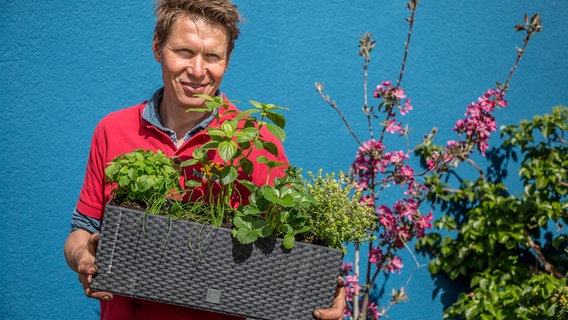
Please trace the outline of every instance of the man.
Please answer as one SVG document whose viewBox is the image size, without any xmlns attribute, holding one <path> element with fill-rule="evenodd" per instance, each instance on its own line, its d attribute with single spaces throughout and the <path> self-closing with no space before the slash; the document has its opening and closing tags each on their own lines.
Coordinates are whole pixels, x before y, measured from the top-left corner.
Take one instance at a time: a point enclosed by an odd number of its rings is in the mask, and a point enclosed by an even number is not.
<svg viewBox="0 0 568 320">
<path fill-rule="evenodd" d="M 157 19 L 152 46 L 155 58 L 162 67 L 163 88 L 154 93 L 150 100 L 135 106 L 109 114 L 97 126 L 94 133 L 84 182 L 72 221 L 72 231 L 65 242 L 64 253 L 69 267 L 78 273 L 79 279 L 87 296 L 101 300 L 101 319 L 239 319 L 236 317 L 176 306 L 119 296 L 106 292 L 95 292 L 90 289 L 91 277 L 97 273 L 94 258 L 100 230 L 100 225 L 105 205 L 111 196 L 109 183 L 104 179 L 104 168 L 115 156 L 137 149 L 161 150 L 169 156 L 176 156 L 183 159 L 190 156 L 195 148 L 204 142 L 204 128 L 217 125 L 211 113 L 185 112 L 189 109 L 203 107 L 205 100 L 195 94 L 215 96 L 220 94 L 219 90 L 224 74 L 228 67 L 234 42 L 239 36 L 238 24 L 241 19 L 237 8 L 228 0 L 162 0 L 157 3 L 156 13 Z M 341 319 L 345 305 L 343 288 L 339 284 L 333 307 L 314 311 L 314 316 L 323 319 Z M 251 181 L 262 184 L 268 174 L 260 168 L 252 174 Z M 278 161 L 287 162 L 281 144 L 274 140 L 280 151 L 277 157 L 266 155 Z"/>
</svg>

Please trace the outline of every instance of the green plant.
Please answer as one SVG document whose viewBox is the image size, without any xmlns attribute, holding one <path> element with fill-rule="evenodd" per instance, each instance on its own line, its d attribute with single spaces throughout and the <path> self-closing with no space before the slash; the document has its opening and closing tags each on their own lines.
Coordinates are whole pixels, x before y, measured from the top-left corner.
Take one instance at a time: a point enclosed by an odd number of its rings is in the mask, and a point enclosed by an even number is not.
<svg viewBox="0 0 568 320">
<path fill-rule="evenodd" d="M 370 231 L 376 222 L 371 208 L 358 202 L 361 193 L 353 191 L 353 186 L 342 173 L 337 181 L 332 175 L 313 177 L 310 184 L 301 174 L 301 170 L 287 164 L 271 160 L 263 155 L 252 158 L 255 150 L 264 150 L 273 155 L 278 156 L 278 147 L 263 137 L 264 128 L 280 140 L 284 140 L 285 117 L 276 112 L 285 109 L 278 106 L 251 101 L 254 108 L 242 111 L 225 110 L 224 114 L 231 114 L 231 119 L 224 121 L 221 126 L 208 128 L 209 141 L 195 149 L 191 158 L 182 162 L 170 159 L 161 152 L 138 150 L 116 157 L 107 169 L 107 179 L 118 186 L 113 190 L 113 195 L 118 202 L 131 201 L 139 203 L 153 213 L 219 226 L 228 226 L 232 228 L 232 235 L 242 244 L 249 244 L 263 237 L 282 237 L 284 249 L 291 249 L 297 239 L 313 242 L 334 248 L 345 250 L 344 242 L 354 241 L 363 242 L 371 238 Z M 190 197 L 193 188 L 202 186 L 202 181 L 186 179 L 185 188 L 181 188 L 180 179 L 184 167 L 200 164 L 207 173 L 207 194 L 191 204 L 182 201 Z M 210 112 L 219 120 L 219 108 L 228 108 L 228 103 L 220 97 L 204 97 L 207 101 L 204 107 L 190 111 Z M 253 161 L 266 166 L 269 173 L 263 186 L 247 180 L 254 167 Z M 271 185 L 270 172 L 280 166 L 287 166 L 284 177 L 276 178 Z M 211 153 L 218 153 L 222 163 L 213 163 Z M 250 196 L 243 200 L 242 188 L 249 191 Z M 252 114 L 258 114 L 260 119 L 254 118 Z M 238 205 L 233 205 L 236 197 Z"/>
<path fill-rule="evenodd" d="M 339 171 L 337 179 L 334 173 L 323 175 L 321 169 L 316 176 L 310 172 L 308 173 L 310 180 L 306 180 L 304 184 L 309 194 L 315 199 L 316 203 L 311 204 L 307 209 L 311 217 L 313 236 L 318 242 L 326 243 L 328 246 L 341 249 L 346 253 L 345 242 L 351 242 L 363 243 L 374 239 L 371 232 L 376 224 L 376 216 L 372 207 L 360 201 L 361 195 L 361 191 L 355 190 L 355 184 L 343 173 Z"/>
<path fill-rule="evenodd" d="M 259 187 L 249 182 L 241 181 L 251 192 L 249 204 L 241 207 L 237 210 L 234 220 L 235 227 L 232 234 L 242 243 L 253 243 L 257 238 L 269 235 L 283 237 L 283 247 L 290 250 L 293 246 L 297 235 L 310 231 L 310 213 L 303 210 L 316 201 L 308 194 L 303 192 L 301 176 L 295 168 L 289 168 L 283 178 L 275 179 L 274 185 L 266 185 Z"/>
<path fill-rule="evenodd" d="M 257 150 L 264 150 L 276 156 L 278 155 L 278 147 L 273 143 L 262 138 L 262 128 L 264 127 L 282 142 L 286 137 L 283 129 L 285 125 L 285 118 L 275 111 L 285 109 L 271 104 L 264 104 L 254 101 L 250 101 L 254 108 L 242 111 L 226 112 L 235 114 L 233 119 L 224 122 L 220 128 L 208 128 L 207 133 L 211 141 L 204 144 L 194 150 L 192 158 L 181 163 L 182 167 L 190 166 L 199 163 L 210 171 L 211 177 L 208 181 L 210 193 L 202 200 L 212 206 L 213 225 L 219 225 L 224 221 L 230 220 L 234 214 L 235 208 L 232 208 L 231 200 L 235 195 L 237 183 L 248 184 L 246 180 L 238 179 L 239 171 L 243 171 L 245 175 L 250 176 L 254 167 L 252 160 L 265 165 L 271 170 L 287 164 L 270 160 L 263 156 L 259 156 L 255 159 L 251 159 L 252 151 Z M 227 102 L 220 97 L 199 96 L 207 99 L 204 108 L 194 108 L 187 111 L 192 112 L 205 112 L 213 114 L 217 120 L 221 117 L 215 110 L 228 107 Z M 211 163 L 209 156 L 210 152 L 217 152 L 223 162 L 218 164 Z M 185 184 L 190 188 L 202 184 L 198 181 L 190 180 Z M 217 184 L 220 188 L 219 192 L 214 192 L 213 184 Z M 256 113 L 260 114 L 260 120 L 250 116 Z M 267 184 L 270 179 L 270 172 L 266 179 Z"/>
<path fill-rule="evenodd" d="M 501 148 L 495 150 L 493 157 L 503 160 L 516 160 L 522 157 L 518 172 L 523 186 L 521 194 L 511 194 L 506 185 L 501 182 L 498 173 L 505 172 L 504 168 L 490 167 L 486 173 L 471 161 L 478 170 L 481 177 L 473 181 L 464 180 L 458 188 L 452 188 L 450 184 L 435 177 L 428 182 L 434 187 L 429 200 L 439 204 L 448 212 L 434 223 L 442 232 L 429 233 L 417 246 L 435 256 L 429 267 L 432 274 L 445 273 L 452 279 L 463 278 L 469 281 L 470 292 L 460 294 L 458 301 L 445 311 L 445 318 L 486 319 L 568 319 L 566 301 L 568 262 L 568 239 L 563 229 L 568 221 L 568 143 L 565 136 L 568 129 L 568 107 L 554 107 L 552 113 L 521 121 L 519 125 L 502 126 L 501 133 L 505 139 Z M 419 152 L 429 153 L 435 150 L 429 146 Z"/>
<path fill-rule="evenodd" d="M 131 152 L 117 156 L 109 165 L 105 170 L 106 179 L 112 183 L 116 183 L 116 187 L 111 191 L 115 201 L 120 202 L 131 201 L 139 204 L 153 213 L 157 213 L 165 209 L 168 198 L 179 196 L 182 191 L 180 180 L 180 172 L 173 160 L 168 157 L 161 151 L 155 152 L 148 150 L 137 149 Z"/>
</svg>

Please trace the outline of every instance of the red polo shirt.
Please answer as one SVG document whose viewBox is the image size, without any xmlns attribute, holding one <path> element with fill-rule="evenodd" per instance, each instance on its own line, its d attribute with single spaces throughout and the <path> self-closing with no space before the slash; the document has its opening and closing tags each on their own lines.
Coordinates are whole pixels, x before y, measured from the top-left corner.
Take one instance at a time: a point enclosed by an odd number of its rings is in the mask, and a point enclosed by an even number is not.
<svg viewBox="0 0 568 320">
<path fill-rule="evenodd" d="M 199 132 L 184 143 L 181 147 L 177 148 L 170 136 L 144 119 L 142 115 L 147 102 L 138 105 L 111 113 L 101 120 L 95 129 L 93 137 L 83 185 L 76 208 L 82 214 L 97 219 L 102 219 L 105 205 L 111 198 L 111 186 L 105 179 L 104 169 L 116 156 L 133 151 L 134 149 L 161 150 L 168 156 L 177 156 L 183 160 L 189 159 L 195 148 L 209 141 L 205 130 Z M 187 320 L 208 319 L 216 319 L 231 320 L 240 318 L 216 313 L 130 298 L 115 295 L 114 300 L 101 302 L 101 319 L 183 319 Z M 264 139 L 275 144 L 278 148 L 279 152 L 277 157 L 263 150 L 253 152 L 250 159 L 256 159 L 258 155 L 263 155 L 273 160 L 288 163 L 280 141 L 266 130 L 262 132 Z M 248 179 L 258 185 L 265 185 L 268 172 L 267 166 L 253 161 L 255 166 L 252 175 Z M 186 179 L 204 180 L 203 174 L 195 174 L 204 171 L 199 165 L 186 168 Z M 222 109 L 218 111 L 221 116 L 219 120 L 214 120 L 208 125 L 212 127 L 220 127 L 224 121 L 234 118 L 235 114 L 228 114 Z M 279 167 L 270 172 L 270 183 L 274 178 L 284 176 L 284 167 Z M 205 182 L 200 188 L 196 188 L 192 195 L 195 199 L 206 193 Z M 245 188 L 239 192 L 244 196 L 234 202 L 245 201 L 249 193 Z M 222 163 L 219 154 L 212 155 L 214 163 Z M 228 110 L 236 110 L 235 106 L 231 104 Z M 239 178 L 246 178 L 245 174 L 241 172 Z"/>
</svg>

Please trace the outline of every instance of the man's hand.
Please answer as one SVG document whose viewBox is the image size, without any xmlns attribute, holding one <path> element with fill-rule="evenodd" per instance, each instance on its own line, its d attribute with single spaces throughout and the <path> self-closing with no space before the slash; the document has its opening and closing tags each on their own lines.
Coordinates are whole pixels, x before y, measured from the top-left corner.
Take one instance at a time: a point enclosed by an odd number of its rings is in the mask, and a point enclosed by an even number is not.
<svg viewBox="0 0 568 320">
<path fill-rule="evenodd" d="M 99 234 L 89 234 L 88 239 L 84 236 L 73 239 L 74 240 L 78 240 L 75 245 L 71 253 L 71 258 L 78 273 L 78 279 L 81 283 L 84 291 L 87 297 L 103 300 L 111 300 L 113 297 L 111 293 L 107 292 L 96 292 L 92 291 L 90 286 L 92 280 L 92 276 L 99 272 L 95 264 L 95 260 L 96 250 L 100 236 Z M 71 239 L 68 239 L 68 242 L 75 242 Z"/>
<path fill-rule="evenodd" d="M 336 290 L 335 297 L 333 303 L 331 307 L 326 309 L 318 309 L 314 311 L 313 315 L 316 319 L 325 320 L 341 320 L 343 317 L 344 310 L 346 306 L 345 295 L 344 281 L 342 277 L 338 277 Z"/>
</svg>

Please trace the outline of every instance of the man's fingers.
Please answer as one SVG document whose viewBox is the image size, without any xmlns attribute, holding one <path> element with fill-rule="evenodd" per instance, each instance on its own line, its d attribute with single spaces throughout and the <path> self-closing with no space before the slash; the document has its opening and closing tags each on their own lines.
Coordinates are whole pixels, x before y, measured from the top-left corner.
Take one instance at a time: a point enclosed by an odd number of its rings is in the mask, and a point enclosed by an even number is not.
<svg viewBox="0 0 568 320">
<path fill-rule="evenodd" d="M 319 309 L 315 310 L 313 315 L 316 319 L 325 320 L 337 320 L 342 318 L 343 316 L 343 309 L 336 305 L 335 305 L 330 308 L 324 309 Z"/>
<path fill-rule="evenodd" d="M 345 283 L 342 277 L 338 277 L 337 282 L 335 296 L 333 303 L 331 307 L 326 309 L 318 309 L 314 311 L 313 316 L 318 319 L 325 320 L 339 320 L 343 318 L 343 315 L 346 304 L 345 299 Z"/>
<path fill-rule="evenodd" d="M 335 296 L 334 302 L 339 299 L 344 300 L 345 298 L 345 290 L 344 288 L 345 284 L 344 280 L 340 275 L 337 280 Z"/>
<path fill-rule="evenodd" d="M 88 297 L 100 300 L 103 300 L 108 301 L 113 299 L 113 295 L 111 293 L 102 291 L 98 292 L 92 291 L 89 287 L 85 292 Z"/>
<path fill-rule="evenodd" d="M 78 261 L 77 270 L 79 274 L 92 275 L 97 274 L 98 270 L 94 262 L 95 258 L 96 249 L 100 236 L 99 234 L 92 234 L 89 238 L 87 244 L 86 249 L 82 249 L 80 260 Z"/>
<path fill-rule="evenodd" d="M 91 234 L 91 235 L 87 244 L 87 250 L 94 256 L 96 253 L 96 249 L 98 245 L 98 242 L 100 238 L 100 235 L 96 233 Z"/>
<path fill-rule="evenodd" d="M 99 292 L 91 290 L 90 285 L 92 280 L 92 276 L 88 275 L 80 274 L 79 277 L 79 281 L 81 282 L 85 295 L 88 297 L 100 300 L 111 300 L 113 299 L 113 295 L 111 293 L 107 292 L 99 291 Z"/>
<path fill-rule="evenodd" d="M 90 262 L 86 262 L 82 261 L 84 262 L 80 262 L 77 268 L 79 273 L 80 277 L 83 275 L 95 275 L 97 272 L 98 274 L 98 269 L 94 263 L 89 261 Z"/>
</svg>

